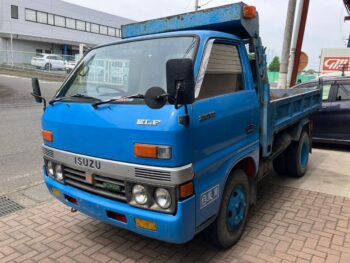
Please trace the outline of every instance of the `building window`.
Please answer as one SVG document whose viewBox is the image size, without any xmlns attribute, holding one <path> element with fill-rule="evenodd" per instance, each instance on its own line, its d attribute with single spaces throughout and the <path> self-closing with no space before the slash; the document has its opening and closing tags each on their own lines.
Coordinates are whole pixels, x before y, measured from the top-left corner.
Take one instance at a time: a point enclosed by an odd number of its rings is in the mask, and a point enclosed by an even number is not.
<svg viewBox="0 0 350 263">
<path fill-rule="evenodd" d="M 95 24 L 91 24 L 91 32 L 94 33 L 99 33 L 99 25 Z"/>
<path fill-rule="evenodd" d="M 51 50 L 45 50 L 45 54 L 51 54 Z"/>
<path fill-rule="evenodd" d="M 88 22 L 86 22 L 86 31 L 90 32 L 91 30 L 91 24 Z"/>
<path fill-rule="evenodd" d="M 75 29 L 76 28 L 75 19 L 67 18 L 66 19 L 66 27 L 71 29 Z"/>
<path fill-rule="evenodd" d="M 47 17 L 47 13 L 42 12 L 38 11 L 37 12 L 37 22 L 40 23 L 47 24 L 47 19 L 48 21 Z"/>
<path fill-rule="evenodd" d="M 98 34 L 107 35 L 113 37 L 120 37 L 121 33 L 119 28 L 116 28 L 84 21 L 66 17 L 62 16 L 34 10 L 25 8 L 25 20 L 28 21 L 57 26 L 60 27 L 64 27 L 77 30 L 95 33 Z M 18 18 L 18 6 L 11 6 L 11 18 Z"/>
<path fill-rule="evenodd" d="M 48 24 L 50 25 L 54 25 L 54 15 L 52 14 L 48 14 Z"/>
<path fill-rule="evenodd" d="M 107 35 L 107 27 L 106 26 L 102 26 L 101 24 L 100 29 L 100 34 Z"/>
<path fill-rule="evenodd" d="M 11 6 L 11 18 L 14 19 L 18 19 L 18 6 L 12 5 Z"/>
<path fill-rule="evenodd" d="M 31 21 L 36 22 L 36 11 L 29 9 L 25 9 L 25 18 L 27 21 Z"/>
<path fill-rule="evenodd" d="M 83 21 L 77 20 L 76 23 L 76 29 L 78 30 L 85 31 L 85 22 Z"/>
<path fill-rule="evenodd" d="M 54 21 L 55 25 L 61 27 L 65 27 L 65 19 L 64 17 L 55 15 L 54 17 Z"/>
<path fill-rule="evenodd" d="M 120 37 L 121 35 L 121 30 L 120 29 L 116 29 L 116 37 Z"/>
<path fill-rule="evenodd" d="M 111 27 L 108 27 L 108 35 L 111 36 L 115 37 L 116 35 L 116 29 Z"/>
<path fill-rule="evenodd" d="M 43 53 L 42 51 L 44 50 L 41 49 L 36 49 L 36 55 L 39 55 Z"/>
</svg>

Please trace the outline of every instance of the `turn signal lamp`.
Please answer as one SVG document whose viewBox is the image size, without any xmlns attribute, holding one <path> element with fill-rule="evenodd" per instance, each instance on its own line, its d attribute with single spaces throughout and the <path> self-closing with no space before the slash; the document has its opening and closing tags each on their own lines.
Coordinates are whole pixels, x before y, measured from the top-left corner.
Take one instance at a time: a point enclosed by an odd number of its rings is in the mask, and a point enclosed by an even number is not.
<svg viewBox="0 0 350 263">
<path fill-rule="evenodd" d="M 53 142 L 53 133 L 50 131 L 42 130 L 42 136 L 44 141 Z"/>
<path fill-rule="evenodd" d="M 193 183 L 192 181 L 189 182 L 182 185 L 180 185 L 180 189 L 179 190 L 180 194 L 180 198 L 183 199 L 187 197 L 188 197 L 193 194 L 194 190 Z"/>
<path fill-rule="evenodd" d="M 171 147 L 169 146 L 152 145 L 146 144 L 135 144 L 134 147 L 134 153 L 136 157 L 150 158 L 157 159 L 171 159 L 172 151 Z"/>
<path fill-rule="evenodd" d="M 252 18 L 255 18 L 257 15 L 256 7 L 254 6 L 245 5 L 243 8 L 243 17 L 248 19 Z"/>
</svg>

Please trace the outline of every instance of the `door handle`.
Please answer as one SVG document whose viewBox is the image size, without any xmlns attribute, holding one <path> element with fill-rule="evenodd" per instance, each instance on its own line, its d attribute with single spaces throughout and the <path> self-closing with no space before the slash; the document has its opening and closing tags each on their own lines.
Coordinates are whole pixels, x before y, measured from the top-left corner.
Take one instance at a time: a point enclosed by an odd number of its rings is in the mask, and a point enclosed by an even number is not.
<svg viewBox="0 0 350 263">
<path fill-rule="evenodd" d="M 216 116 L 216 112 L 210 112 L 199 116 L 199 121 L 202 121 L 200 122 L 215 118 Z"/>
<path fill-rule="evenodd" d="M 255 125 L 253 124 L 249 124 L 246 129 L 246 134 L 249 134 L 253 132 L 255 127 Z"/>
</svg>

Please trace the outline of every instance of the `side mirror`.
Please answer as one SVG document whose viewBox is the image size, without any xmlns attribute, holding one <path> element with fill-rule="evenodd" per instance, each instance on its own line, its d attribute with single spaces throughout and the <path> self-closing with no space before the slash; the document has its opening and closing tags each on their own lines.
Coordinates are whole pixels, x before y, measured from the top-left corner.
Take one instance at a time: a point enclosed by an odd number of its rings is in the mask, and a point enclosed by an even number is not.
<svg viewBox="0 0 350 263">
<path fill-rule="evenodd" d="M 163 107 L 166 103 L 167 99 L 167 95 L 165 91 L 162 88 L 158 87 L 151 87 L 145 94 L 145 101 L 146 105 L 152 109 L 159 109 Z"/>
<path fill-rule="evenodd" d="M 167 86 L 168 100 L 170 104 L 175 104 L 175 107 L 182 105 L 192 104 L 194 101 L 194 87 L 195 85 L 193 67 L 193 63 L 191 59 L 172 59 L 167 61 L 166 68 L 167 82 Z"/>
<path fill-rule="evenodd" d="M 42 103 L 43 100 L 41 95 L 41 91 L 39 83 L 38 78 L 32 78 L 32 91 L 33 89 L 32 95 L 33 95 L 36 102 L 38 103 Z"/>
<path fill-rule="evenodd" d="M 44 111 L 46 108 L 46 100 L 41 95 L 41 91 L 39 83 L 38 78 L 32 78 L 32 88 L 33 92 L 30 94 L 34 97 L 36 102 L 39 103 L 44 103 Z"/>
</svg>

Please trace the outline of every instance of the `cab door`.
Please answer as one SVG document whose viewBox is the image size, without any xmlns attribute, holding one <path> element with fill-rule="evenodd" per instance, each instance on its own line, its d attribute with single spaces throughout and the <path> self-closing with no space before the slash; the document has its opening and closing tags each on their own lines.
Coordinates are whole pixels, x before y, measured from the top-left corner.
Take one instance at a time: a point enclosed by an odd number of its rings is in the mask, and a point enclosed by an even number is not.
<svg viewBox="0 0 350 263">
<path fill-rule="evenodd" d="M 192 106 L 191 126 L 192 132 L 194 169 L 196 174 L 195 181 L 195 187 L 197 195 L 197 226 L 217 212 L 220 202 L 219 193 L 223 192 L 223 185 L 220 185 L 224 180 L 229 163 L 228 159 L 232 158 L 251 143 L 258 140 L 258 123 L 259 110 L 257 94 L 253 86 L 252 78 L 243 44 L 231 42 L 223 42 L 219 40 L 211 40 L 207 46 L 207 50 L 204 56 L 196 87 L 196 99 Z M 203 203 L 200 197 L 210 190 L 211 199 Z"/>
</svg>

